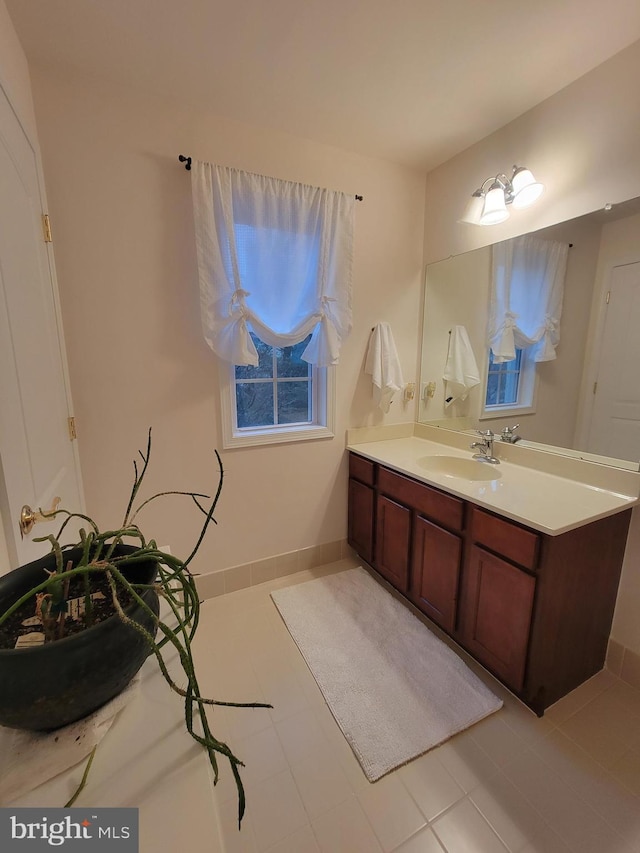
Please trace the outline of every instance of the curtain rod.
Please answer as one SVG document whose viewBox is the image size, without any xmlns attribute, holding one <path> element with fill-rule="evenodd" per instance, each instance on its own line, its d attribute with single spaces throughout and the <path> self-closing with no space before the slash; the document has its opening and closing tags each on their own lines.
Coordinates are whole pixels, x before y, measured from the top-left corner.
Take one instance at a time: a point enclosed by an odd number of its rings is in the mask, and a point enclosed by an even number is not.
<svg viewBox="0 0 640 853">
<path fill-rule="evenodd" d="M 180 162 L 185 164 L 185 169 L 189 172 L 191 169 L 192 158 L 189 156 L 179 155 L 178 159 Z M 358 201 L 362 201 L 364 196 L 355 194 L 355 199 Z"/>
</svg>

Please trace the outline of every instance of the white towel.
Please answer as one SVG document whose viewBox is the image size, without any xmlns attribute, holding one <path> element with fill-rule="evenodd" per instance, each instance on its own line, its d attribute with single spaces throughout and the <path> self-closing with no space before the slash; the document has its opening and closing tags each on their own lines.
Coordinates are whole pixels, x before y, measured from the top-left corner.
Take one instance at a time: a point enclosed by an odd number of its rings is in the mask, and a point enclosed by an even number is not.
<svg viewBox="0 0 640 853">
<path fill-rule="evenodd" d="M 383 412 L 388 412 L 394 395 L 403 388 L 404 382 L 395 344 L 392 332 L 388 322 L 377 323 L 371 334 L 364 370 L 366 374 L 371 374 L 374 388 L 374 396 Z"/>
<path fill-rule="evenodd" d="M 466 328 L 461 325 L 455 325 L 451 331 L 448 354 L 443 377 L 445 381 L 445 406 L 449 406 L 454 400 L 465 400 L 468 395 L 469 390 L 480 383 L 480 378 L 478 369 Z"/>
</svg>

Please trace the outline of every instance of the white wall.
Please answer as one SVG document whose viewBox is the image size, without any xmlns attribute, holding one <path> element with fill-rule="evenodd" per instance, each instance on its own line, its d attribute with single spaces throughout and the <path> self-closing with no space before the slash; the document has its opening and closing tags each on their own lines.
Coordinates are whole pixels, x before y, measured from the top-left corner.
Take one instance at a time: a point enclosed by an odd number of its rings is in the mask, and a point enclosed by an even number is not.
<svg viewBox="0 0 640 853">
<path fill-rule="evenodd" d="M 222 454 L 226 473 L 217 521 L 205 544 L 197 571 L 213 571 L 347 536 L 345 430 L 349 427 L 414 420 L 414 408 L 395 401 L 387 417 L 373 409 L 370 380 L 361 372 L 372 325 L 386 319 L 394 330 L 406 382 L 417 379 L 417 350 L 423 242 L 424 175 L 399 166 L 193 110 L 111 85 L 63 77 L 31 68 L 46 179 L 88 511 L 105 526 L 119 521 L 126 503 L 134 456 L 152 425 L 155 445 L 148 488 L 209 490 L 216 486 L 213 447 L 221 447 L 217 360 L 201 337 L 189 175 L 176 159 L 180 153 L 242 169 L 365 195 L 356 208 L 353 309 L 354 325 L 337 369 L 337 430 L 335 439 L 227 451 Z M 186 553 L 201 519 L 182 501 L 176 498 L 151 506 L 141 525 L 180 554 Z"/>
<path fill-rule="evenodd" d="M 607 62 L 498 131 L 431 172 L 427 177 L 425 224 L 425 260 L 430 262 L 591 212 L 609 202 L 620 202 L 640 195 L 640 101 L 636 95 L 640 75 L 640 42 L 637 42 Z M 503 225 L 483 228 L 456 223 L 471 192 L 489 175 L 509 170 L 514 163 L 527 165 L 546 186 L 545 196 L 529 210 L 517 211 Z M 640 654 L 640 513 L 635 511 L 628 543 L 612 633 L 613 639 Z"/>
</svg>

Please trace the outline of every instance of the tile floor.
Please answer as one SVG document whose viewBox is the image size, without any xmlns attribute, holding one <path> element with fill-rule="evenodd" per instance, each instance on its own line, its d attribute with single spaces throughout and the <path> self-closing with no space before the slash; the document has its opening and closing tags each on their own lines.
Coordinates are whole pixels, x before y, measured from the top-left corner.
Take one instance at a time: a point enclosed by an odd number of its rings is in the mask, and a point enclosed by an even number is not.
<svg viewBox="0 0 640 853">
<path fill-rule="evenodd" d="M 220 830 L 216 850 L 225 853 L 441 853 L 640 853 L 640 692 L 605 670 L 576 690 L 538 719 L 481 669 L 471 664 L 506 703 L 501 711 L 373 784 L 367 781 L 270 598 L 270 590 L 357 565 L 345 560 L 206 601 L 195 651 L 203 693 L 228 701 L 271 701 L 274 710 L 216 709 L 214 731 L 247 763 L 243 773 L 247 796 L 247 813 L 240 834 L 236 826 L 236 794 L 227 763 L 221 764 L 221 779 L 213 791 Z"/>
</svg>

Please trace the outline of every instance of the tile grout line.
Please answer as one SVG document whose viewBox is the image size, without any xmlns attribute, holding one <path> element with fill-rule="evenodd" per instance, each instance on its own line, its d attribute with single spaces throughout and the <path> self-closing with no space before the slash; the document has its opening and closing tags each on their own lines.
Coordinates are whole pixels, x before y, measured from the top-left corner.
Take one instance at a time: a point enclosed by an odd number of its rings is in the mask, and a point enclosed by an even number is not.
<svg viewBox="0 0 640 853">
<path fill-rule="evenodd" d="M 612 830 L 624 840 L 624 836 L 620 833 L 615 825 L 599 810 L 597 806 L 584 799 L 584 798 L 573 784 L 561 774 L 541 755 L 536 756 L 560 778 L 560 779 L 587 808 L 595 812 L 603 822 L 609 826 Z M 557 731 L 564 737 L 566 737 L 577 750 L 590 761 L 595 763 L 603 776 L 618 784 L 622 787 L 633 797 L 638 800 L 638 806 L 640 811 L 640 799 L 637 794 L 626 785 L 615 777 L 610 771 L 576 741 L 569 735 L 561 731 L 558 727 Z M 633 751 L 630 747 L 629 751 Z"/>
</svg>

